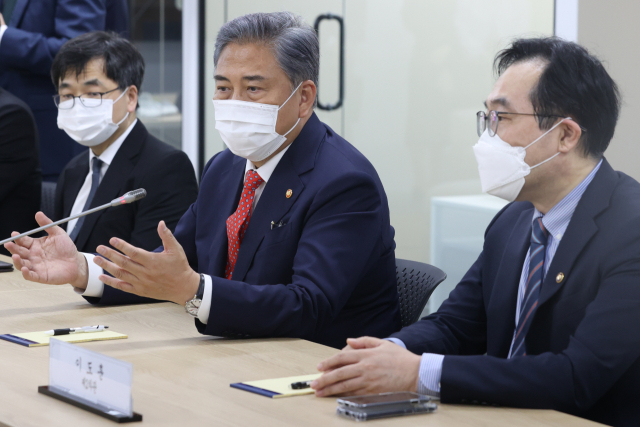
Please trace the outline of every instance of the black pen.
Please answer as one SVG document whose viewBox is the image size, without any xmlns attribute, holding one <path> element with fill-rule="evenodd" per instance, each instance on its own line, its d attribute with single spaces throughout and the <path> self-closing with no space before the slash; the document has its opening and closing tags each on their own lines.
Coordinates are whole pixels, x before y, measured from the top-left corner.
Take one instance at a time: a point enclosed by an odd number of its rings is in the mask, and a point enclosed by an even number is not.
<svg viewBox="0 0 640 427">
<path fill-rule="evenodd" d="M 45 335 L 55 336 L 86 332 L 101 332 L 108 328 L 108 326 L 100 325 L 96 325 L 94 326 L 88 326 L 76 328 L 70 328 L 49 330 L 44 332 Z"/>
<path fill-rule="evenodd" d="M 310 388 L 310 383 L 311 385 L 312 380 L 307 381 L 295 382 L 290 385 L 291 388 L 295 390 Z"/>
</svg>

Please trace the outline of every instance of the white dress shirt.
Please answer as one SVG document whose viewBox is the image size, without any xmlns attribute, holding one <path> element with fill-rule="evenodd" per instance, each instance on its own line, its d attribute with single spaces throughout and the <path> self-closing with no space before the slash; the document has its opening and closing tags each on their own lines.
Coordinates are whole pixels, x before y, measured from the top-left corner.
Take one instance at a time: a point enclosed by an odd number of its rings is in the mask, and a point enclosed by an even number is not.
<svg viewBox="0 0 640 427">
<path fill-rule="evenodd" d="M 263 191 L 279 162 L 289 148 L 289 146 L 276 155 L 258 169 L 250 160 L 246 160 L 245 172 L 243 180 L 246 179 L 246 175 L 249 170 L 255 170 L 264 181 L 255 191 L 254 200 L 252 204 L 252 212 L 256 207 Z M 98 278 L 104 271 L 92 261 L 94 256 L 89 254 L 82 254 L 86 257 L 89 268 L 88 274 L 89 278 L 86 290 L 76 289 L 76 292 L 84 296 L 97 297 L 101 297 L 104 290 L 104 285 Z M 207 324 L 210 312 L 212 289 L 212 280 L 209 275 L 203 274 L 204 278 L 204 292 L 202 302 L 198 312 L 198 318 L 202 323 Z"/>
<path fill-rule="evenodd" d="M 100 171 L 100 182 L 101 182 L 114 158 L 125 140 L 137 122 L 137 118 L 100 156 L 96 156 L 90 148 L 89 151 L 89 171 L 72 207 L 70 214 L 72 216 L 81 213 L 87 200 L 91 189 L 92 173 L 92 161 L 94 157 L 98 157 L 103 162 Z M 95 274 L 96 267 L 99 272 L 96 278 L 102 273 L 102 270 L 92 262 L 94 255 L 83 253 L 87 261 L 89 268 L 89 273 L 92 274 L 92 266 Z M 68 222 L 67 227 L 67 233 L 70 234 L 77 223 L 78 219 L 75 219 Z M 91 294 L 87 294 L 83 289 L 73 289 L 78 293 L 88 296 L 96 296 Z M 100 296 L 102 293 L 102 283 L 98 281 L 100 290 Z"/>
<path fill-rule="evenodd" d="M 137 121 L 137 118 L 123 133 L 120 137 L 113 142 L 100 156 L 96 156 L 90 148 L 89 151 L 89 161 L 90 169 L 71 209 L 70 216 L 71 216 L 81 213 L 90 193 L 92 181 L 92 161 L 94 157 L 98 157 L 102 162 L 99 182 L 101 182 L 116 154 Z M 67 233 L 70 234 L 77 223 L 78 219 L 69 220 L 67 227 Z"/>
<path fill-rule="evenodd" d="M 7 25 L 1 25 L 0 28 L 0 43 L 1 43 L 4 33 L 8 27 Z"/>
</svg>

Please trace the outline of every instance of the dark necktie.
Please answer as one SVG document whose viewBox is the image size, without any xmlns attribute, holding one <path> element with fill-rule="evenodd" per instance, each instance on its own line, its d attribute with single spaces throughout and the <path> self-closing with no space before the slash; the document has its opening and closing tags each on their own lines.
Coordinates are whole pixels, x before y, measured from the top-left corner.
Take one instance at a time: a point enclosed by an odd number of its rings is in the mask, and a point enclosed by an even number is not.
<svg viewBox="0 0 640 427">
<path fill-rule="evenodd" d="M 522 356 L 526 355 L 526 345 L 524 344 L 525 338 L 538 306 L 538 299 L 544 275 L 544 264 L 548 234 L 542 222 L 542 218 L 540 217 L 533 221 L 531 240 L 529 274 L 520 310 L 519 319 L 515 337 L 514 336 L 512 356 Z"/>
<path fill-rule="evenodd" d="M 4 0 L 1 11 L 4 20 L 7 25 L 8 25 L 11 19 L 13 11 L 15 7 L 17 0 Z"/>
<path fill-rule="evenodd" d="M 100 183 L 100 175 L 101 167 L 103 163 L 97 156 L 92 159 L 92 180 L 90 192 L 86 202 L 82 210 L 83 212 L 87 210 L 90 206 L 93 199 L 96 193 Z M 86 216 L 84 216 L 79 218 L 69 237 L 75 242 L 78 235 L 82 226 Z"/>
<path fill-rule="evenodd" d="M 240 198 L 238 209 L 226 220 L 228 240 L 228 259 L 225 271 L 225 278 L 231 279 L 235 266 L 242 241 L 250 221 L 252 204 L 254 199 L 256 190 L 264 181 L 257 172 L 253 170 L 249 170 L 246 175 L 242 194 Z"/>
</svg>

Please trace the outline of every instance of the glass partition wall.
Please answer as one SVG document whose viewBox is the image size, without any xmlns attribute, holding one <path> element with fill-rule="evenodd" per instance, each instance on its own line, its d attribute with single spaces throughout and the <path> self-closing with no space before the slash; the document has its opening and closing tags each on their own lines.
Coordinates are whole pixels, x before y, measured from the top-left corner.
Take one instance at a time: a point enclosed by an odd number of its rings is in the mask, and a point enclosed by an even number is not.
<svg viewBox="0 0 640 427">
<path fill-rule="evenodd" d="M 129 0 L 130 12 L 131 40 L 143 55 L 145 62 L 145 76 L 139 96 L 139 105 L 137 115 L 152 135 L 177 148 L 182 149 L 182 138 L 181 134 L 182 124 L 181 103 L 182 79 L 182 0 Z"/>
</svg>

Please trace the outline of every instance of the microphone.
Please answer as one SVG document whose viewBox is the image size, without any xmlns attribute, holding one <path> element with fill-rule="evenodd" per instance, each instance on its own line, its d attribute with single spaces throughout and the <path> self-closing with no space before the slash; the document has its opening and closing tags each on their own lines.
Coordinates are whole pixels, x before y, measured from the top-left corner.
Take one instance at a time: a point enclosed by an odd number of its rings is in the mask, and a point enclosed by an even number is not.
<svg viewBox="0 0 640 427">
<path fill-rule="evenodd" d="M 47 229 L 67 222 L 74 219 L 111 207 L 132 203 L 146 197 L 147 193 L 145 189 L 138 189 L 129 192 L 118 198 L 114 199 L 110 202 L 103 205 L 55 222 L 32 230 L 10 238 L 0 241 L 0 246 L 13 241 L 17 239 L 31 235 Z"/>
</svg>

